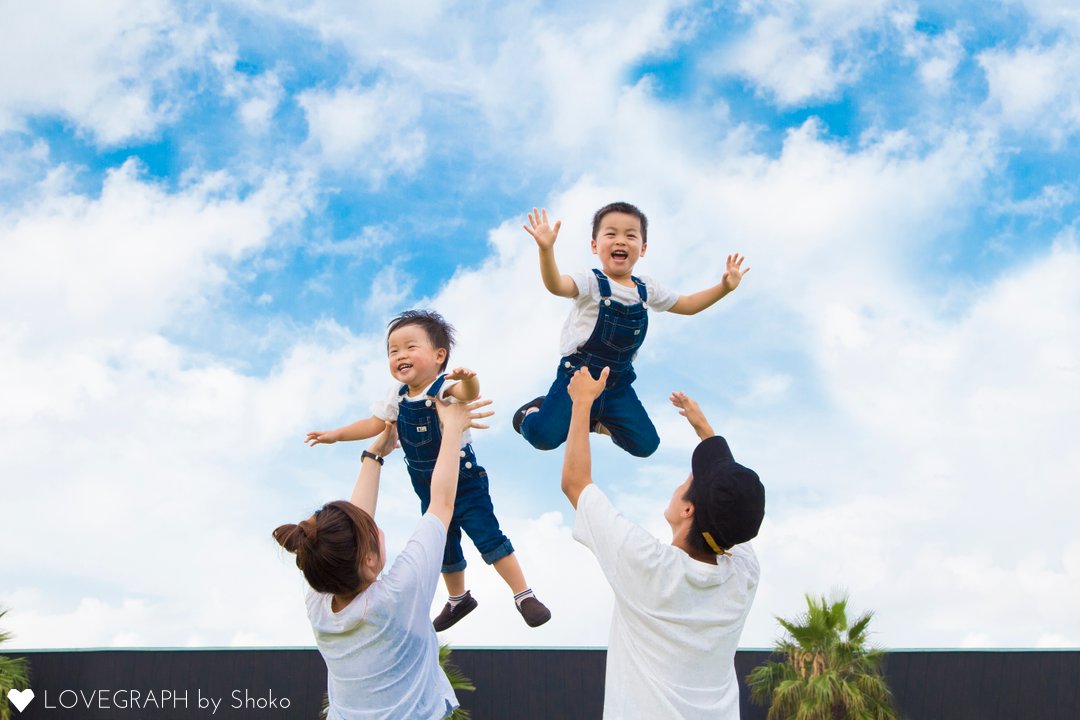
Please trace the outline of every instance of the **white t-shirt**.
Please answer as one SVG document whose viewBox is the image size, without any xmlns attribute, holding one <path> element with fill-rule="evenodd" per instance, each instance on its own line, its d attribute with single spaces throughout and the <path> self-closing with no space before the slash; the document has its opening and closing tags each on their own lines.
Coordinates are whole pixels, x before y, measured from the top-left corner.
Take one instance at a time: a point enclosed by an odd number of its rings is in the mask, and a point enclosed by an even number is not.
<svg viewBox="0 0 1080 720">
<path fill-rule="evenodd" d="M 457 699 L 438 661 L 438 642 L 428 614 L 440 575 L 446 531 L 438 517 L 428 513 L 422 517 L 412 536 L 389 570 L 338 613 L 331 610 L 332 595 L 309 590 L 306 599 L 308 616 L 314 632 L 317 646 L 327 665 L 331 720 L 398 720 L 402 718 L 437 720 L 446 717 L 448 708 L 458 707 Z"/>
<path fill-rule="evenodd" d="M 754 598 L 759 578 L 759 563 L 749 543 L 735 546 L 713 566 L 692 559 L 685 551 L 662 542 L 621 515 L 598 487 L 589 484 L 579 497 L 572 536 L 593 552 L 615 595 L 607 656 L 604 718 L 608 720 L 702 719 L 739 720 L 739 689 L 733 661 L 741 632 Z"/>
<path fill-rule="evenodd" d="M 402 384 L 395 384 L 384 397 L 372 403 L 371 410 L 373 416 L 388 422 L 393 422 L 397 420 L 400 397 L 399 392 Z M 439 398 L 448 400 L 450 402 L 457 402 L 456 398 L 447 395 L 448 390 L 460 381 L 457 380 L 446 380 L 438 394 Z M 424 398 L 430 390 L 435 381 L 433 380 L 422 392 L 416 395 L 406 395 L 406 399 L 415 401 Z M 471 442 L 471 431 L 467 429 L 462 433 L 461 444 L 463 448 Z"/>
<path fill-rule="evenodd" d="M 579 292 L 573 301 L 573 306 L 563 326 L 560 343 L 560 354 L 564 357 L 575 352 L 591 335 L 597 322 L 600 297 L 599 285 L 595 275 L 591 270 L 570 274 Z M 647 296 L 646 308 L 660 312 L 666 311 L 677 302 L 679 296 L 654 282 L 650 277 L 638 276 L 646 286 Z M 634 305 L 641 302 L 637 287 L 627 287 L 609 279 L 612 299 L 625 305 Z"/>
</svg>

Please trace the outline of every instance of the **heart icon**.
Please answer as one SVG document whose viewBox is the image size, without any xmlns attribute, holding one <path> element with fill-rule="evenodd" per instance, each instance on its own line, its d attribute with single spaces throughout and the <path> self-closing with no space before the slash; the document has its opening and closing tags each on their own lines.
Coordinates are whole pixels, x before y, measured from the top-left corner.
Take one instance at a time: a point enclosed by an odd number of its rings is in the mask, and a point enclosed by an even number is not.
<svg viewBox="0 0 1080 720">
<path fill-rule="evenodd" d="M 7 697 L 19 712 L 21 713 L 32 700 L 35 696 L 33 691 L 29 688 L 24 690 L 9 689 Z"/>
</svg>

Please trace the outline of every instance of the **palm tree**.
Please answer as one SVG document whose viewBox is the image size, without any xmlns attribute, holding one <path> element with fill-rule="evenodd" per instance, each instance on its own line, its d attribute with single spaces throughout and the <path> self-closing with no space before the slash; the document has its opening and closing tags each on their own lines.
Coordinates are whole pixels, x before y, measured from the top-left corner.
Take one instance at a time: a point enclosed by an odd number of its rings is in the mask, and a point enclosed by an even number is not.
<svg viewBox="0 0 1080 720">
<path fill-rule="evenodd" d="M 770 706 L 766 720 L 895 720 L 897 716 L 892 704 L 892 695 L 880 671 L 881 651 L 867 646 L 868 627 L 873 615 L 872 611 L 865 612 L 849 625 L 847 617 L 847 596 L 841 596 L 830 603 L 824 596 L 817 600 L 807 595 L 807 612 L 793 621 L 776 618 L 787 635 L 776 643 L 773 653 L 780 661 L 770 660 L 753 670 L 747 677 L 753 702 Z"/>
<path fill-rule="evenodd" d="M 9 658 L 5 656 L 0 656 L 0 720 L 9 720 L 11 716 L 11 706 L 7 699 L 8 692 L 12 689 L 21 690 L 27 688 L 29 677 L 29 666 L 26 658 Z M 13 636 L 9 633 L 0 629 L 0 645 L 8 641 Z M 0 610 L 0 620 L 9 611 Z"/>
<path fill-rule="evenodd" d="M 442 643 L 439 647 L 439 662 L 450 683 L 453 690 L 458 691 L 474 691 L 475 687 L 470 679 L 464 676 L 460 670 L 450 661 L 451 647 Z M 471 712 L 459 707 L 450 715 L 450 720 L 471 720 Z M 326 718 L 328 714 L 328 697 L 324 695 L 320 718 Z M 0 720 L 8 719 L 0 717 Z"/>
</svg>

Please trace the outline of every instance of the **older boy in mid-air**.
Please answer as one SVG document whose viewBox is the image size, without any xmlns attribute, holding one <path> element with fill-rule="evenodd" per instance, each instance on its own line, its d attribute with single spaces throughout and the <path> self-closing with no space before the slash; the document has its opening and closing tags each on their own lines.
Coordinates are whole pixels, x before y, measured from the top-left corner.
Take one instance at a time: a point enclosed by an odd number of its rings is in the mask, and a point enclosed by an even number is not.
<svg viewBox="0 0 1080 720">
<path fill-rule="evenodd" d="M 530 226 L 522 226 L 537 242 L 541 275 L 545 288 L 553 294 L 575 301 L 561 333 L 559 365 L 547 394 L 536 398 L 519 408 L 513 418 L 513 428 L 538 450 L 551 450 L 566 440 L 571 408 L 565 387 L 578 367 L 589 367 L 595 375 L 604 367 L 609 367 L 608 387 L 591 409 L 590 429 L 610 436 L 616 445 L 636 457 L 647 457 L 657 450 L 660 437 L 632 385 L 636 375 L 632 364 L 646 336 L 649 322 L 647 310 L 692 315 L 705 310 L 737 288 L 750 267 L 742 268 L 743 259 L 738 253 L 727 256 L 725 272 L 719 284 L 688 295 L 676 295 L 648 277 L 632 275 L 636 262 L 647 253 L 648 219 L 640 209 L 626 202 L 609 203 L 593 215 L 591 247 L 601 268 L 569 275 L 561 274 L 554 256 L 554 246 L 562 221 L 549 225 L 546 210 L 533 210 L 529 217 Z"/>
<path fill-rule="evenodd" d="M 764 514 L 764 488 L 755 472 L 735 462 L 725 439 L 715 434 L 695 402 L 683 393 L 672 393 L 671 400 L 702 439 L 692 454 L 691 474 L 675 491 L 663 515 L 673 530 L 670 544 L 664 543 L 621 515 L 591 479 L 589 426 L 592 403 L 604 391 L 608 368 L 595 380 L 585 367 L 574 373 L 567 389 L 573 403 L 562 472 L 562 490 L 576 510 L 573 536 L 594 553 L 613 591 L 614 603 L 606 666 L 604 719 L 669 718 L 732 720 L 739 719 L 739 688 L 734 666 L 735 650 L 758 585 L 759 563 L 748 541 L 756 536 Z"/>
</svg>

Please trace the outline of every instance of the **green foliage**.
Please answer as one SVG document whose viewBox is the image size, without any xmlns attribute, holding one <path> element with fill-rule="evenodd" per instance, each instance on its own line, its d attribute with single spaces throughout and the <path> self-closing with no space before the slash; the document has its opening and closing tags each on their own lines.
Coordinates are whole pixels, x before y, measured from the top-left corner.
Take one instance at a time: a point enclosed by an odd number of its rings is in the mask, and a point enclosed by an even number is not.
<svg viewBox="0 0 1080 720">
<path fill-rule="evenodd" d="M 897 720 L 891 693 L 880 672 L 881 652 L 868 646 L 868 628 L 874 613 L 868 611 L 849 624 L 847 616 L 847 597 L 841 597 L 829 602 L 823 597 L 816 599 L 806 595 L 808 611 L 794 620 L 776 619 L 787 634 L 775 644 L 772 658 L 752 671 L 747 678 L 753 702 L 770 706 L 766 720 Z"/>
<path fill-rule="evenodd" d="M 29 676 L 29 664 L 25 658 L 9 658 L 5 656 L 0 656 L 0 720 L 11 720 L 11 706 L 7 698 L 8 691 L 12 689 L 22 690 L 28 688 Z M 0 629 L 0 644 L 7 642 L 13 637 L 9 633 Z M 3 609 L 0 613 L 0 620 L 8 611 Z"/>
<path fill-rule="evenodd" d="M 439 661 L 454 691 L 475 691 L 475 686 L 470 679 L 465 676 L 450 659 L 451 649 L 448 644 L 441 644 L 439 648 Z M 452 714 L 450 720 L 471 720 L 471 712 L 459 707 Z"/>
<path fill-rule="evenodd" d="M 474 691 L 475 687 L 471 680 L 464 675 L 450 660 L 451 650 L 450 646 L 442 643 L 439 647 L 439 662 L 451 685 L 455 692 L 462 691 Z M 450 715 L 450 720 L 471 720 L 471 712 L 459 707 Z M 329 705 L 328 697 L 324 695 L 320 718 L 327 718 Z M 0 717 L 0 720 L 8 719 Z"/>
</svg>

